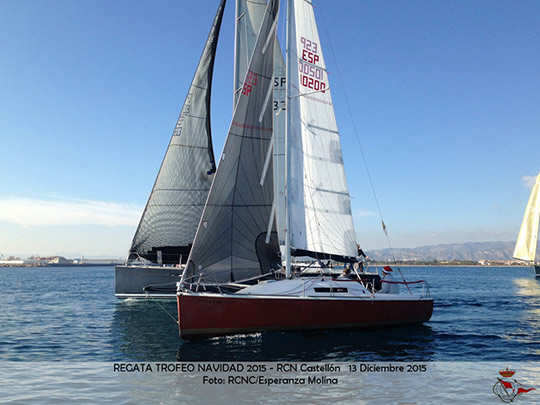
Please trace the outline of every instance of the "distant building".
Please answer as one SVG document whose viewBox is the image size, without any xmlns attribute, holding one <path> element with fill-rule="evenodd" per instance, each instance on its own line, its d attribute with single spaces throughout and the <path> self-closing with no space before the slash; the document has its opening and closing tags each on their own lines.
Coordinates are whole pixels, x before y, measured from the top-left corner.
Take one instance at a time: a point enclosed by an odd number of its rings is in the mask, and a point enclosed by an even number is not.
<svg viewBox="0 0 540 405">
<path fill-rule="evenodd" d="M 58 256 L 57 256 L 49 259 L 48 263 L 51 264 L 60 264 L 67 265 L 74 264 L 74 262 L 73 260 L 69 260 L 64 257 Z"/>
</svg>

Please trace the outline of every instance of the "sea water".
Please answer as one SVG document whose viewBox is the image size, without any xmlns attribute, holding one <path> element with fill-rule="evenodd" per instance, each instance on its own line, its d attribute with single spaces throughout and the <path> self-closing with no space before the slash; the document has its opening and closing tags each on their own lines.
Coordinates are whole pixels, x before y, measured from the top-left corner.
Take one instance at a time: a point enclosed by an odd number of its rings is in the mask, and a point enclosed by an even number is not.
<svg viewBox="0 0 540 405">
<path fill-rule="evenodd" d="M 499 369 L 510 366 L 517 371 L 514 377 L 520 383 L 537 389 L 518 396 L 515 401 L 540 404 L 540 285 L 530 268 L 488 267 L 400 267 L 406 280 L 426 279 L 435 302 L 433 318 L 425 324 L 384 330 L 348 332 L 290 333 L 271 333 L 217 338 L 192 342 L 182 341 L 178 335 L 175 301 L 119 300 L 114 297 L 114 267 L 78 267 L 1 268 L 0 319 L 0 402 L 31 403 L 185 403 L 232 400 L 242 403 L 264 402 L 321 403 L 426 403 L 501 402 L 493 392 Z M 376 366 L 404 366 L 408 371 L 376 371 Z M 193 365 L 195 370 L 167 368 L 175 363 Z M 222 368 L 207 372 L 201 365 L 220 364 Z M 293 368 L 301 365 L 313 368 L 311 372 Z M 229 369 L 234 364 L 244 365 L 241 371 Z M 316 371 L 321 365 L 328 371 Z"/>
</svg>

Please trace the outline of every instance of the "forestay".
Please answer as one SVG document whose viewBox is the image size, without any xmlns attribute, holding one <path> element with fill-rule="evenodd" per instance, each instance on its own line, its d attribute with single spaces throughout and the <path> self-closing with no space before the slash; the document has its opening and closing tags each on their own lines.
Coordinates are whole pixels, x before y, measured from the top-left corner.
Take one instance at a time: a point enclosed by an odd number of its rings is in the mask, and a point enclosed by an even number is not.
<svg viewBox="0 0 540 405">
<path fill-rule="evenodd" d="M 522 260 L 534 262 L 536 255 L 537 244 L 540 213 L 540 173 L 537 177 L 530 196 L 525 212 L 523 220 L 518 237 L 513 255 L 514 258 Z"/>
<path fill-rule="evenodd" d="M 215 167 L 210 124 L 210 93 L 217 42 L 225 4 L 225 0 L 221 0 L 203 52 L 175 128 L 155 183 L 133 239 L 129 257 L 130 261 L 140 256 L 155 262 L 177 264 L 186 261 L 208 193 Z"/>
<path fill-rule="evenodd" d="M 289 211 L 291 247 L 302 253 L 321 257 L 320 253 L 352 257 L 356 255 L 356 239 L 351 211 L 350 201 L 343 163 L 339 135 L 335 118 L 328 77 L 311 2 L 304 0 L 294 0 L 291 5 L 292 13 L 289 29 L 288 80 L 288 126 L 290 175 L 289 176 Z"/>
<path fill-rule="evenodd" d="M 238 101 L 216 174 L 212 184 L 197 232 L 186 270 L 181 280 L 213 283 L 238 282 L 262 275 L 280 266 L 279 251 L 275 222 L 271 221 L 274 196 L 272 173 L 273 168 L 272 159 L 265 161 L 271 146 L 273 119 L 272 109 L 274 46 L 279 1 L 271 0 L 268 4 L 255 47 Z"/>
</svg>

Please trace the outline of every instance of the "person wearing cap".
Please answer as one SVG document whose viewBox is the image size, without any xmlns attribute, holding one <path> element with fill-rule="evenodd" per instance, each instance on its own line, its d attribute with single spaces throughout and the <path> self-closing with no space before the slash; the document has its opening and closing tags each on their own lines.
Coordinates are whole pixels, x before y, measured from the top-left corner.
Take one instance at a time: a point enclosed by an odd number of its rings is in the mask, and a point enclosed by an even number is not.
<svg viewBox="0 0 540 405">
<path fill-rule="evenodd" d="M 350 263 L 347 263 L 339 278 L 344 278 L 349 279 L 351 275 L 351 267 Z"/>
<path fill-rule="evenodd" d="M 383 275 L 382 280 L 382 287 L 380 291 L 379 290 L 380 293 L 399 294 L 399 284 L 397 284 L 391 283 L 394 281 L 393 274 L 393 269 L 389 266 L 385 266 L 382 271 Z"/>
</svg>

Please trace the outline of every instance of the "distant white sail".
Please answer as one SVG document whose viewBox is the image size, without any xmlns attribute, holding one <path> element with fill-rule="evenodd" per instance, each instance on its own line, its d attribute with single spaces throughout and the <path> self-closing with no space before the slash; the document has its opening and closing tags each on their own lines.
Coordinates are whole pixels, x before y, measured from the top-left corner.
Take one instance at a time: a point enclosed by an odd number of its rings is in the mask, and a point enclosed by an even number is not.
<svg viewBox="0 0 540 405">
<path fill-rule="evenodd" d="M 350 200 L 343 163 L 339 135 L 335 118 L 328 77 L 311 2 L 304 0 L 294 0 L 292 5 L 294 18 L 290 23 L 289 42 L 288 102 L 287 109 L 289 119 L 288 134 L 291 172 L 289 178 L 290 185 L 288 206 L 289 210 L 291 246 L 302 253 L 312 252 L 348 256 L 356 256 L 356 239 L 351 211 Z"/>
<path fill-rule="evenodd" d="M 273 145 L 274 165 L 274 181 L 276 196 L 276 215 L 277 227 L 280 244 L 284 246 L 285 222 L 285 137 L 286 115 L 285 111 L 286 83 L 286 69 L 283 54 L 279 42 L 276 40 L 274 52 L 274 99 L 273 103 L 274 119 Z M 234 84 L 235 82 L 235 90 L 234 105 L 242 88 L 248 64 L 252 54 L 267 4 L 266 0 L 236 0 L 236 27 Z"/>
<path fill-rule="evenodd" d="M 518 237 L 513 255 L 514 258 L 522 260 L 534 262 L 536 257 L 540 211 L 540 172 L 537 177 L 530 196 L 525 212 L 523 220 Z"/>
</svg>

